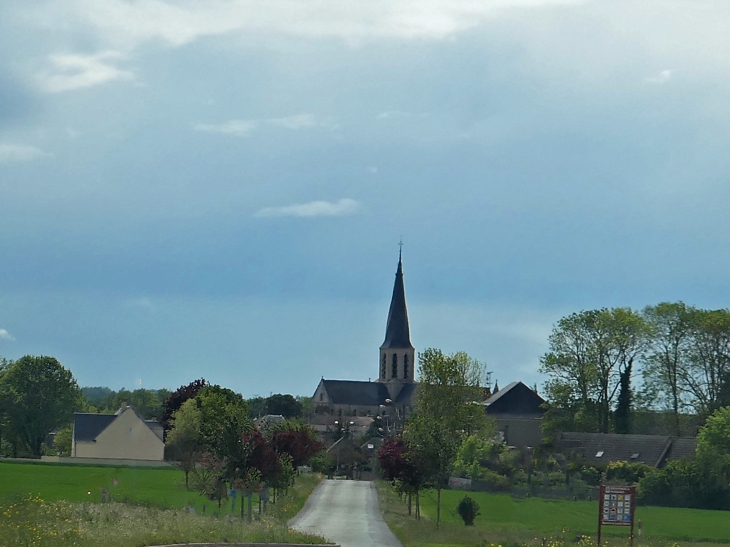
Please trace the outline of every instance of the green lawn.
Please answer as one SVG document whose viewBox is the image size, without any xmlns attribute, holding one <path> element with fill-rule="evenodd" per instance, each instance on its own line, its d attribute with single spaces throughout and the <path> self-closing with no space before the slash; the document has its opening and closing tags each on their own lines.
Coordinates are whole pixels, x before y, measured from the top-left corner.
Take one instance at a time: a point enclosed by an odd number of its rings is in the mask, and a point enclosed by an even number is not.
<svg viewBox="0 0 730 547">
<path fill-rule="evenodd" d="M 385 483 L 380 483 L 381 501 L 387 521 L 406 546 L 437 545 L 463 545 L 489 541 L 497 543 L 541 543 L 543 537 L 572 539 L 579 535 L 596 536 L 598 502 L 551 500 L 537 498 L 513 499 L 509 495 L 451 490 L 442 491 L 442 530 L 436 532 L 433 522 L 436 517 L 436 491 L 426 491 L 421 496 L 422 513 L 429 522 L 416 522 L 406 515 L 403 505 Z M 640 543 L 664 544 L 668 541 L 730 543 L 730 512 L 654 507 L 636 507 L 636 519 L 641 520 L 643 529 Z M 457 504 L 464 495 L 469 495 L 479 503 L 481 510 L 473 528 L 465 527 L 456 511 Z M 619 527 L 603 527 L 604 537 L 622 542 L 629 534 L 629 530 Z"/>
<path fill-rule="evenodd" d="M 184 485 L 184 473 L 175 467 L 155 468 L 110 467 L 96 466 L 9 462 L 0 460 L 0 500 L 11 500 L 34 494 L 47 501 L 63 500 L 73 502 L 101 502 L 102 487 L 108 490 L 114 500 L 166 508 L 182 508 L 189 504 L 200 514 L 204 507 L 206 513 L 218 511 L 217 504 L 201 496 L 195 491 L 187 491 Z M 231 499 L 221 508 L 221 514 L 231 512 Z M 236 513 L 240 508 L 240 498 L 236 498 Z M 257 499 L 254 495 L 254 510 L 257 511 Z"/>
</svg>

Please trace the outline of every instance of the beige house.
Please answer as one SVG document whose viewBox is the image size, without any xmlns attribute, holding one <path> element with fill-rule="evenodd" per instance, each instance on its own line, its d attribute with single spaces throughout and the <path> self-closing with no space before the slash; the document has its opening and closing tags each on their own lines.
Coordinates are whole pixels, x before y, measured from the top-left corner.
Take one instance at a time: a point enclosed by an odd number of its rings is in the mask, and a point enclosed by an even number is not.
<svg viewBox="0 0 730 547">
<path fill-rule="evenodd" d="M 162 461 L 164 456 L 163 427 L 155 420 L 147 421 L 140 417 L 132 407 L 124 406 L 114 414 L 75 413 L 71 456 L 81 458 Z"/>
</svg>

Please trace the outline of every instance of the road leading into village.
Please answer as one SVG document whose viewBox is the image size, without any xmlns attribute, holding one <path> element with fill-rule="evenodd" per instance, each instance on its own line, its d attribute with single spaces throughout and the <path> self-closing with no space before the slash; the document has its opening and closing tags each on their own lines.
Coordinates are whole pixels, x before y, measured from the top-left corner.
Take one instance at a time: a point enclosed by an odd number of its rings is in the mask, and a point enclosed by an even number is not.
<svg viewBox="0 0 730 547">
<path fill-rule="evenodd" d="M 372 482 L 345 480 L 323 480 L 310 496 L 302 510 L 289 523 L 290 527 L 301 531 L 320 535 L 344 547 L 404 547 L 390 530 L 381 515 L 375 486 Z"/>
</svg>

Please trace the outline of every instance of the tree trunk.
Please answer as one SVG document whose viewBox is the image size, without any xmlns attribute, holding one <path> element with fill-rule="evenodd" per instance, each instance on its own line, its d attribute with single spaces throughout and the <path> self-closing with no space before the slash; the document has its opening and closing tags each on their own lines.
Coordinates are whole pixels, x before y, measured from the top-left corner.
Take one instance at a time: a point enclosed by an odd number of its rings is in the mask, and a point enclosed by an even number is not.
<svg viewBox="0 0 730 547">
<path fill-rule="evenodd" d="M 420 491 L 416 491 L 416 512 L 415 510 L 416 516 L 416 520 L 420 520 Z"/>
<path fill-rule="evenodd" d="M 412 505 L 412 495 L 409 491 L 408 496 L 407 505 L 408 509 L 408 513 L 409 517 L 412 513 L 412 509 L 411 511 Z"/>
<path fill-rule="evenodd" d="M 244 494 L 243 492 L 240 492 L 240 518 L 243 519 L 244 517 L 244 509 L 245 505 Z"/>
<path fill-rule="evenodd" d="M 185 471 L 185 482 L 186 490 L 189 490 L 189 471 L 187 468 Z"/>
<path fill-rule="evenodd" d="M 441 488 L 437 488 L 437 520 L 436 525 L 438 530 L 440 523 L 440 519 L 441 499 Z"/>
<path fill-rule="evenodd" d="M 252 522 L 252 495 L 250 492 L 248 495 L 248 522 Z"/>
</svg>

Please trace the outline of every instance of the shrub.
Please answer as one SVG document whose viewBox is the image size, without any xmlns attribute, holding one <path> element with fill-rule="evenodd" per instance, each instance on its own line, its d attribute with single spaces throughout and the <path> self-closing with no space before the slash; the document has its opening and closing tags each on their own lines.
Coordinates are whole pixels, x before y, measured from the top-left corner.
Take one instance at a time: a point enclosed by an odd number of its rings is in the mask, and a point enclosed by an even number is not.
<svg viewBox="0 0 730 547">
<path fill-rule="evenodd" d="M 602 476 L 602 472 L 598 468 L 591 466 L 584 466 L 580 473 L 580 478 L 586 483 L 592 486 L 596 486 L 600 485 Z"/>
<path fill-rule="evenodd" d="M 640 480 L 637 487 L 637 500 L 645 505 L 652 505 L 706 509 L 730 509 L 730 488 L 707 472 L 695 461 L 683 460 L 670 461 L 665 468 L 649 474 Z"/>
<path fill-rule="evenodd" d="M 606 482 L 611 483 L 620 482 L 631 485 L 638 483 L 643 478 L 647 475 L 655 471 L 655 469 L 649 466 L 639 462 L 614 461 L 609 463 L 606 469 Z"/>
<path fill-rule="evenodd" d="M 479 515 L 480 507 L 476 501 L 468 496 L 465 496 L 459 503 L 456 510 L 463 520 L 466 526 L 472 526 L 474 523 L 474 519 Z"/>
</svg>

